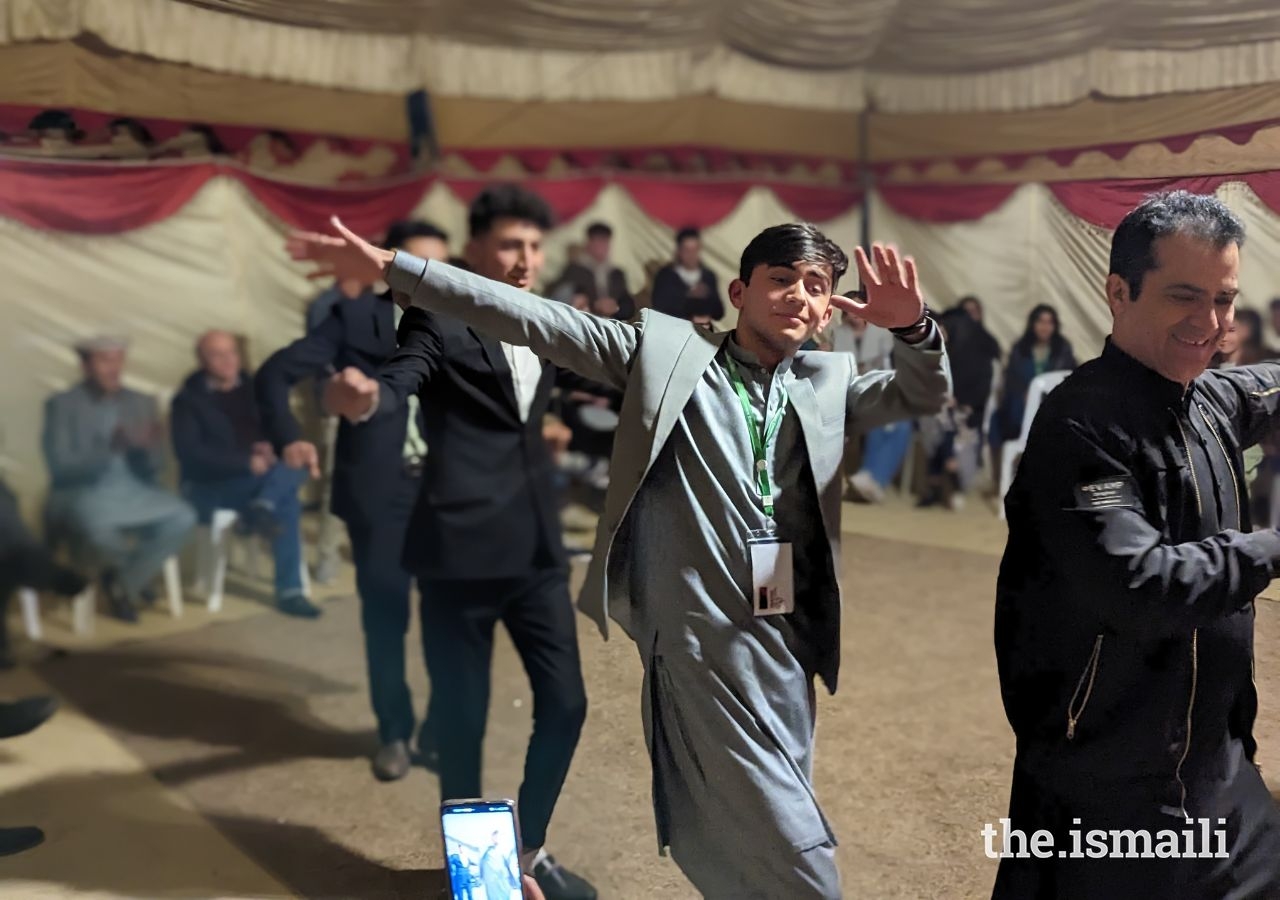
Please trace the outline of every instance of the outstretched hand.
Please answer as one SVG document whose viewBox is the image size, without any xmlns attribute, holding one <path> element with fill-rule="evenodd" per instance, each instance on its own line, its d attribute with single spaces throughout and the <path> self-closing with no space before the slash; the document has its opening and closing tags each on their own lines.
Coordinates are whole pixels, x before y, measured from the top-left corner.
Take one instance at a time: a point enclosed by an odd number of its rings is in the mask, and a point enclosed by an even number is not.
<svg viewBox="0 0 1280 900">
<path fill-rule="evenodd" d="M 286 248 L 293 260 L 315 262 L 314 270 L 307 274 L 309 278 L 355 279 L 364 284 L 372 284 L 382 279 L 385 270 L 394 256 L 394 252 L 379 248 L 361 238 L 345 227 L 338 217 L 334 216 L 329 220 L 335 234 L 299 231 L 291 232 L 286 241 Z"/>
<path fill-rule="evenodd" d="M 875 325 L 886 328 L 902 328 L 910 326 L 919 320 L 924 311 L 924 300 L 918 281 L 916 266 L 912 256 L 900 256 L 895 247 L 877 242 L 872 245 L 873 264 L 861 247 L 855 249 L 855 258 L 865 297 L 861 300 L 833 295 L 831 301 L 836 308 L 860 317 Z"/>
</svg>

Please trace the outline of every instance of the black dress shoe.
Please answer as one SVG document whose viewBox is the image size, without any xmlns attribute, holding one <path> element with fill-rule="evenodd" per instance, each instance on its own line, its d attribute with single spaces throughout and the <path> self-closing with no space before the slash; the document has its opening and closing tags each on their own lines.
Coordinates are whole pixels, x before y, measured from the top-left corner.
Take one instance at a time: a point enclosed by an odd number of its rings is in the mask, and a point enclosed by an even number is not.
<svg viewBox="0 0 1280 900">
<path fill-rule="evenodd" d="M 310 619 L 318 618 L 322 613 L 322 609 L 313 603 L 305 596 L 301 594 L 290 594 L 277 598 L 276 607 L 278 611 L 291 616 Z"/>
<path fill-rule="evenodd" d="M 50 718 L 58 708 L 58 701 L 54 696 L 31 696 L 12 702 L 0 703 L 0 738 L 10 738 L 26 734 L 34 730 Z"/>
<path fill-rule="evenodd" d="M 405 777 L 409 773 L 411 766 L 411 758 L 405 741 L 397 740 L 382 746 L 374 757 L 372 764 L 373 771 L 378 780 L 386 782 L 398 780 Z"/>
<path fill-rule="evenodd" d="M 532 875 L 547 900 L 597 900 L 597 891 L 589 882 L 561 866 L 549 854 L 533 867 Z"/>
<path fill-rule="evenodd" d="M 112 572 L 105 572 L 101 578 L 101 585 L 102 591 L 106 598 L 111 615 L 125 622 L 134 623 L 138 622 L 138 613 L 126 592 Z"/>
<path fill-rule="evenodd" d="M 0 856 L 7 856 L 17 854 L 33 848 L 43 843 L 45 836 L 42 830 L 33 826 L 21 826 L 19 827 L 6 827 L 0 828 Z"/>
<path fill-rule="evenodd" d="M 66 567 L 58 566 L 54 571 L 50 580 L 50 587 L 53 592 L 64 597 L 75 597 L 85 590 L 88 583 L 87 579 L 77 572 Z"/>
<path fill-rule="evenodd" d="M 431 772 L 438 773 L 440 764 L 438 744 L 424 726 L 420 729 L 416 742 L 416 759 L 419 765 Z"/>
</svg>

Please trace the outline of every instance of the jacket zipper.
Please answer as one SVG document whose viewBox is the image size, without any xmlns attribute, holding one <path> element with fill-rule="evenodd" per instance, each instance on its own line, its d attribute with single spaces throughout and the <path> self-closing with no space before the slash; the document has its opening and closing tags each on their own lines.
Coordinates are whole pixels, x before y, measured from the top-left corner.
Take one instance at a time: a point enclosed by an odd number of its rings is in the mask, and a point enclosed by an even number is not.
<svg viewBox="0 0 1280 900">
<path fill-rule="evenodd" d="M 1100 652 L 1103 642 L 1104 635 L 1099 633 L 1095 638 L 1090 658 L 1081 674 L 1074 692 L 1069 701 L 1067 713 L 1067 720 L 1066 739 L 1074 740 L 1077 723 L 1087 707 L 1095 681 L 1100 658 Z M 1084 696 L 1077 711 L 1075 708 L 1076 702 L 1083 688 Z"/>
<path fill-rule="evenodd" d="M 1191 656 L 1191 685 L 1185 718 L 1186 732 L 1185 744 L 1175 770 L 1175 777 L 1180 793 L 1180 807 L 1184 820 L 1190 819 L 1186 807 L 1187 788 L 1182 776 L 1182 769 L 1190 751 L 1192 738 L 1193 716 L 1197 689 L 1198 667 L 1198 628 L 1193 630 Z M 1199 519 L 1203 520 L 1203 511 L 1202 500 L 1192 454 L 1180 416 L 1175 413 L 1175 420 L 1178 425 L 1192 479 Z"/>
</svg>

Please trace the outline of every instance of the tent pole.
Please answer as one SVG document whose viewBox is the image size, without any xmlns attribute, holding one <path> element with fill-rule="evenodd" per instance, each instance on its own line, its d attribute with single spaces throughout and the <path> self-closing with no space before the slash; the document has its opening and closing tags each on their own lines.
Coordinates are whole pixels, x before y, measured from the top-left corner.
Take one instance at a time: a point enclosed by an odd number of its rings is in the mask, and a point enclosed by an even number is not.
<svg viewBox="0 0 1280 900">
<path fill-rule="evenodd" d="M 866 106 L 859 112 L 859 132 L 858 167 L 859 179 L 863 194 L 861 225 L 861 244 L 865 252 L 870 256 L 871 248 L 871 224 L 870 197 L 873 184 L 873 175 L 870 163 L 870 107 Z"/>
</svg>

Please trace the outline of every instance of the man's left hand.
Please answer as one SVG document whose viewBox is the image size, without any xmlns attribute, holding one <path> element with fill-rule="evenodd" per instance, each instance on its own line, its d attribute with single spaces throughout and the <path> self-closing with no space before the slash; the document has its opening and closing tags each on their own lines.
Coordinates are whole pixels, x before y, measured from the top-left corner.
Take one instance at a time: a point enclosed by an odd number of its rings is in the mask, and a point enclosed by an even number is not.
<svg viewBox="0 0 1280 900">
<path fill-rule="evenodd" d="M 910 326 L 920 319 L 924 311 L 924 300 L 918 281 L 915 261 L 909 256 L 900 256 L 897 249 L 877 242 L 872 245 L 873 264 L 861 247 L 855 249 L 855 258 L 865 297 L 862 301 L 833 294 L 831 302 L 838 309 L 858 316 L 877 326 L 885 328 L 902 328 Z"/>
</svg>

